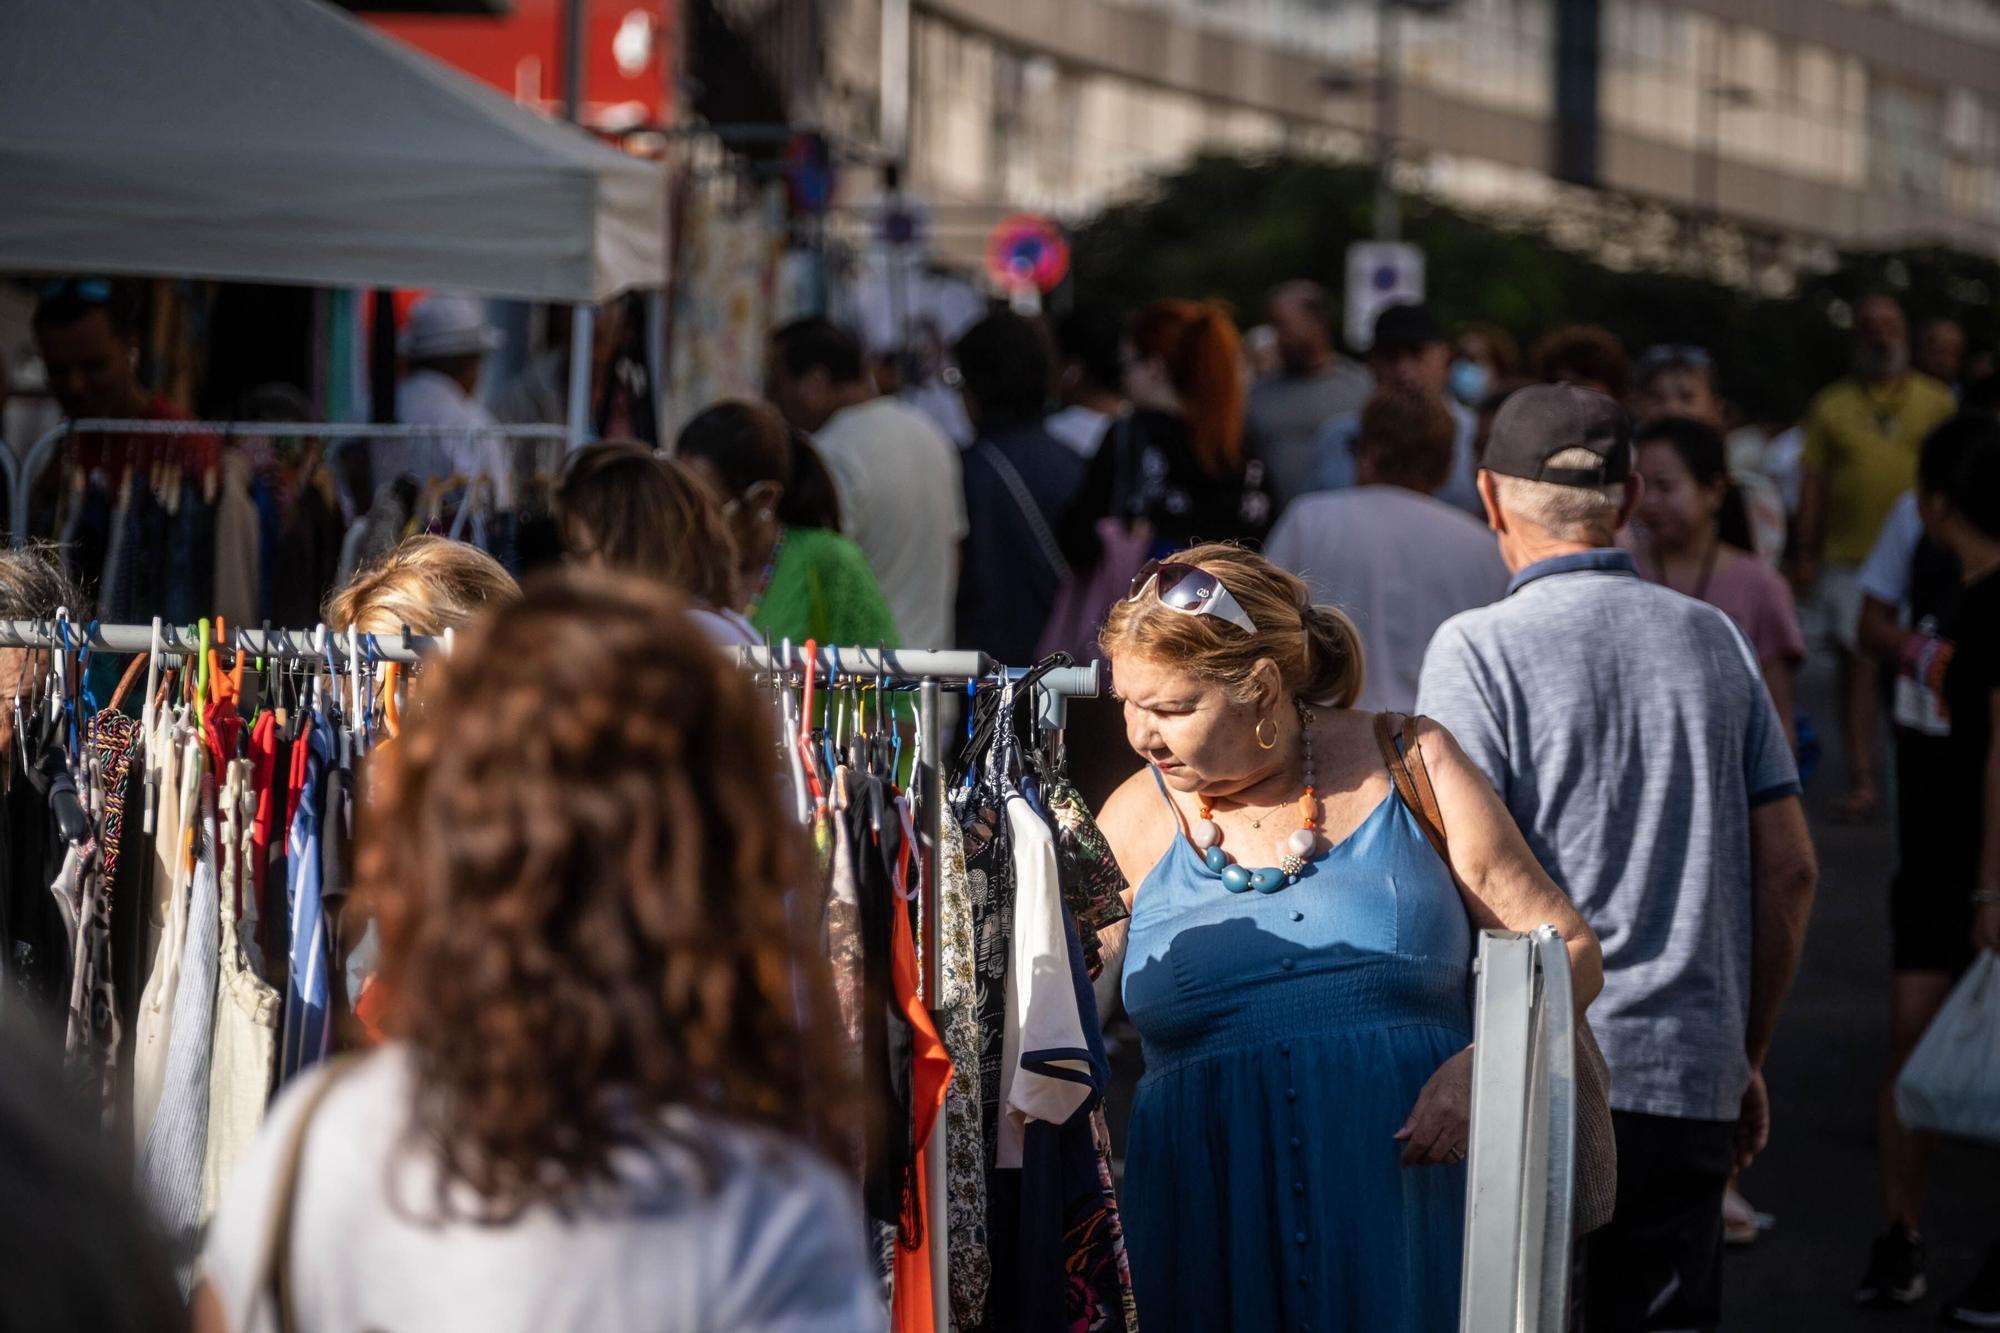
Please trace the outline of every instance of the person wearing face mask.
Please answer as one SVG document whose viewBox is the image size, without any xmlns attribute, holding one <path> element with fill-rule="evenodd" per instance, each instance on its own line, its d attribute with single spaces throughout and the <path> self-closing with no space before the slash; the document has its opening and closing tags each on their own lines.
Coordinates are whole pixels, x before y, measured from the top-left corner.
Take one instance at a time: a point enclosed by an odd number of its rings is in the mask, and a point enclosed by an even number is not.
<svg viewBox="0 0 2000 1333">
<path fill-rule="evenodd" d="M 1437 498 L 1478 518 L 1482 513 L 1474 480 L 1473 445 L 1478 423 L 1475 412 L 1447 392 L 1454 348 L 1428 307 L 1415 304 L 1389 306 L 1377 317 L 1368 362 L 1376 386 L 1400 383 L 1438 398 L 1450 412 L 1455 426 L 1451 465 L 1442 484 L 1432 492 Z M 1329 422 L 1321 431 L 1316 445 L 1317 467 L 1312 490 L 1344 490 L 1355 485 L 1354 444 L 1361 425 L 1358 410 Z"/>
<path fill-rule="evenodd" d="M 1800 502 L 1789 572 L 1803 611 L 1809 643 L 1833 645 L 1839 656 L 1843 685 L 1843 722 L 1848 788 L 1836 805 L 1836 816 L 1848 820 L 1872 819 L 1878 808 L 1873 749 L 1877 674 L 1872 660 L 1859 652 L 1857 636 L 1862 594 L 1859 571 L 1893 505 L 1913 484 L 1923 438 L 1956 411 L 1950 392 L 1929 377 L 1911 369 L 1907 320 L 1895 298 L 1875 292 L 1855 305 L 1853 369 L 1850 375 L 1821 391 L 1806 413 Z"/>
<path fill-rule="evenodd" d="M 1108 799 L 1099 823 L 1133 891 L 1123 965 L 1123 1001 L 1144 1042 L 1146 1077 L 1137 1091 L 1128 1138 L 1123 1208 L 1140 1326 L 1150 1330 L 1310 1328 L 1408 1333 L 1454 1326 L 1458 1317 L 1471 1063 L 1468 982 L 1475 929 L 1556 926 L 1568 943 L 1579 1015 L 1601 987 L 1599 942 L 1539 865 L 1494 790 L 1442 726 L 1355 709 L 1365 670 L 1359 634 L 1340 610 L 1313 604 L 1305 582 L 1241 548 L 1211 543 L 1144 567 L 1100 635 L 1131 746 L 1147 764 Z M 1389 759 L 1428 774 L 1448 843 L 1436 848 Z"/>
<path fill-rule="evenodd" d="M 1448 386 L 1453 398 L 1467 408 L 1477 409 L 1490 393 L 1501 385 L 1516 379 L 1520 373 L 1520 356 L 1517 343 L 1506 330 L 1492 324 L 1475 323 L 1462 326 L 1453 346 L 1454 358 L 1449 371 Z"/>
</svg>

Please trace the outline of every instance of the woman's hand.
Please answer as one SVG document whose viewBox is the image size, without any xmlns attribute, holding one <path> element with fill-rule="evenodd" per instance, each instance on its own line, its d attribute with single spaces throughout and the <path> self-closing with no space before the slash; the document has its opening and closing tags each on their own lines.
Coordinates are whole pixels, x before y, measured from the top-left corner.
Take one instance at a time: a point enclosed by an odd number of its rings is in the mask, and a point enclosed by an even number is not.
<svg viewBox="0 0 2000 1333">
<path fill-rule="evenodd" d="M 1446 1061 L 1426 1083 L 1403 1127 L 1393 1137 L 1405 1145 L 1401 1158 L 1402 1166 L 1454 1164 L 1464 1160 L 1468 1150 L 1470 1089 L 1473 1051 L 1469 1046 Z"/>
</svg>

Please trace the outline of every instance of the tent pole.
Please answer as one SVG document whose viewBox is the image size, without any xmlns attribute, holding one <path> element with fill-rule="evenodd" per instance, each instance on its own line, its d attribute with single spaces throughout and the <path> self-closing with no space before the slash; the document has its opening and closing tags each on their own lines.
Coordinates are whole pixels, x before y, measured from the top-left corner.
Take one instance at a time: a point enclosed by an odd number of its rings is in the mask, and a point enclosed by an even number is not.
<svg viewBox="0 0 2000 1333">
<path fill-rule="evenodd" d="M 594 405 L 591 401 L 593 351 L 592 347 L 595 306 L 589 302 L 579 302 L 573 308 L 567 420 L 567 447 L 572 453 L 587 443 L 591 434 Z"/>
</svg>

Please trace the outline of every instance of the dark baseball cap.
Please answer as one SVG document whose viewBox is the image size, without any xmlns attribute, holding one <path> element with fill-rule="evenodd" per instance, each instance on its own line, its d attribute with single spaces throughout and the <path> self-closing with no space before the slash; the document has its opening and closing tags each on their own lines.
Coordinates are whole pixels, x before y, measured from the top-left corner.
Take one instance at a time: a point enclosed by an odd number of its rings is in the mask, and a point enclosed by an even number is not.
<svg viewBox="0 0 2000 1333">
<path fill-rule="evenodd" d="M 1374 326 L 1371 352 L 1395 352 L 1447 342 L 1445 332 L 1427 306 L 1413 303 L 1404 303 L 1387 307 L 1378 314 Z"/>
<path fill-rule="evenodd" d="M 1568 486 L 1602 486 L 1626 482 L 1633 468 L 1632 429 L 1626 414 L 1614 399 L 1596 391 L 1564 383 L 1525 387 L 1509 396 L 1494 418 L 1481 467 L 1496 474 Z M 1546 460 L 1573 448 L 1588 450 L 1601 461 L 1593 467 L 1549 467 Z"/>
</svg>

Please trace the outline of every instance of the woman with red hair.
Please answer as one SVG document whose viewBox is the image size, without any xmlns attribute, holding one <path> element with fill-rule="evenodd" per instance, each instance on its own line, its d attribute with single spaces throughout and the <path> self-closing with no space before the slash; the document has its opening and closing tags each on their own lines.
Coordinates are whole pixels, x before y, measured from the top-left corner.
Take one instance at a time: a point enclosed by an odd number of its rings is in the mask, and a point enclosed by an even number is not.
<svg viewBox="0 0 2000 1333">
<path fill-rule="evenodd" d="M 1065 523 L 1063 542 L 1074 568 L 1094 570 L 1106 551 L 1097 524 L 1106 517 L 1120 521 L 1127 533 L 1143 538 L 1155 556 L 1176 551 L 1203 540 L 1261 541 L 1270 526 L 1272 504 L 1264 488 L 1262 463 L 1245 460 L 1242 440 L 1248 372 L 1238 332 L 1226 308 L 1212 302 L 1162 300 L 1143 308 L 1131 323 L 1124 351 L 1124 390 L 1134 409 L 1112 425 Z"/>
</svg>

